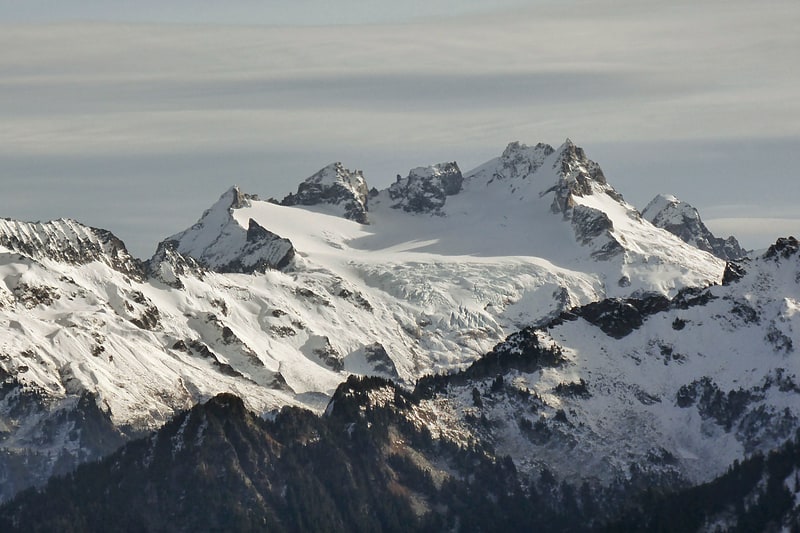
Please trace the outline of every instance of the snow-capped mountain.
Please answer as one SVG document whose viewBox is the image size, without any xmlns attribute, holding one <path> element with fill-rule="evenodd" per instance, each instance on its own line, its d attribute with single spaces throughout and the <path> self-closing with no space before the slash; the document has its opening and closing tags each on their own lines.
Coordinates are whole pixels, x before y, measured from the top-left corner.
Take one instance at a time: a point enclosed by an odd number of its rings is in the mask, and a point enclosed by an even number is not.
<svg viewBox="0 0 800 533">
<path fill-rule="evenodd" d="M 708 229 L 702 221 L 698 211 L 689 204 L 676 198 L 672 195 L 659 194 L 648 204 L 642 212 L 642 216 L 658 227 L 665 229 L 674 234 L 686 242 L 702 250 L 709 252 L 722 259 L 732 260 L 744 258 L 747 253 L 733 236 L 724 239 L 716 236 Z"/>
<path fill-rule="evenodd" d="M 283 206 L 230 188 L 191 228 L 165 239 L 148 262 L 137 261 L 112 234 L 67 221 L 31 224 L 4 220 L 0 226 L 0 322 L 3 326 L 0 366 L 5 383 L 0 404 L 3 424 L 2 499 L 25 485 L 10 478 L 41 481 L 61 463 L 69 464 L 108 452 L 108 444 L 157 428 L 177 412 L 225 391 L 242 397 L 250 409 L 262 414 L 286 405 L 304 406 L 321 413 L 337 386 L 350 374 L 381 375 L 410 387 L 421 376 L 464 369 L 512 333 L 530 325 L 549 323 L 569 309 L 608 298 L 675 297 L 686 287 L 721 282 L 726 263 L 649 223 L 608 184 L 599 166 L 569 141 L 560 146 L 510 144 L 501 156 L 465 174 L 453 162 L 414 169 L 387 189 L 370 192 L 362 175 L 335 163 L 306 180 Z M 81 431 L 72 413 L 81 399 L 96 431 Z"/>
<path fill-rule="evenodd" d="M 416 390 L 425 398 L 420 408 L 436 412 L 425 417 L 444 421 L 450 435 L 459 435 L 462 442 L 486 442 L 499 456 L 510 455 L 520 472 L 535 475 L 545 468 L 575 485 L 586 481 L 603 485 L 677 486 L 707 481 L 753 453 L 771 451 L 793 437 L 800 426 L 800 364 L 795 356 L 800 337 L 800 246 L 795 238 L 779 239 L 767 252 L 730 270 L 725 285 L 685 289 L 672 298 L 656 295 L 627 299 L 609 299 L 574 308 L 539 328 L 528 328 L 512 335 L 483 358 L 459 374 L 421 379 Z"/>
</svg>

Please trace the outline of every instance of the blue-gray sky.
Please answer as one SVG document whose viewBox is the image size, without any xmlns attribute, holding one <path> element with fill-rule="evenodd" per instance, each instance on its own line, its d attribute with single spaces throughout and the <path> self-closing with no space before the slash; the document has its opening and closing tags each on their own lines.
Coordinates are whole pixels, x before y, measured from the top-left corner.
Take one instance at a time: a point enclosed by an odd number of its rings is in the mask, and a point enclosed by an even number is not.
<svg viewBox="0 0 800 533">
<path fill-rule="evenodd" d="M 69 217 L 114 231 L 140 257 L 150 256 L 158 240 L 187 227 L 232 183 L 265 197 L 286 195 L 300 181 L 333 160 L 364 170 L 369 184 L 381 187 L 415 166 L 456 159 L 464 171 L 500 153 L 509 141 L 560 143 L 569 136 L 601 164 L 609 181 L 640 209 L 655 193 L 672 193 L 697 206 L 714 230 L 736 234 L 748 247 L 764 247 L 780 235 L 800 232 L 800 99 L 800 4 L 794 0 L 755 3 L 743 0 L 691 2 L 591 1 L 482 2 L 437 0 L 404 2 L 307 0 L 290 3 L 246 1 L 40 2 L 0 1 L 0 216 L 32 220 Z"/>
</svg>

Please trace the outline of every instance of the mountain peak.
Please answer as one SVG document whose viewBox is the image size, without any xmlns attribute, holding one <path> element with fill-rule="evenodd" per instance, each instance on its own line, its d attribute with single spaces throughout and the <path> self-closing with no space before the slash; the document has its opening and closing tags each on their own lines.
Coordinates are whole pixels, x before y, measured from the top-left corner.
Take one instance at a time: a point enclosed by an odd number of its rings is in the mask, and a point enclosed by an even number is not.
<svg viewBox="0 0 800 533">
<path fill-rule="evenodd" d="M 190 228 L 167 239 L 160 244 L 153 261 L 166 256 L 163 252 L 167 248 L 192 259 L 202 266 L 214 271 L 244 273 L 260 272 L 270 268 L 282 269 L 288 266 L 294 256 L 294 249 L 290 241 L 270 232 L 251 219 L 246 229 L 233 217 L 233 210 L 252 206 L 250 200 L 257 200 L 255 196 L 243 193 L 235 186 L 227 190 L 211 208 L 205 211 L 200 220 Z M 158 265 L 150 265 L 151 269 Z"/>
<path fill-rule="evenodd" d="M 642 216 L 651 223 L 674 234 L 684 241 L 700 249 L 713 254 L 722 259 L 729 260 L 739 259 L 745 256 L 746 252 L 734 237 L 723 239 L 715 236 L 704 224 L 697 209 L 672 195 L 666 194 L 659 194 L 649 203 L 642 212 Z"/>
<path fill-rule="evenodd" d="M 323 168 L 299 184 L 297 193 L 289 194 L 279 204 L 286 206 L 312 206 L 323 205 L 332 206 L 339 215 L 363 224 L 368 223 L 367 215 L 369 190 L 361 170 L 350 170 L 344 167 L 341 162 L 334 162 Z"/>
<path fill-rule="evenodd" d="M 529 146 L 519 141 L 513 141 L 508 144 L 500 156 L 491 160 L 470 172 L 466 178 L 470 180 L 484 180 L 487 184 L 496 181 L 508 181 L 518 179 L 526 179 L 532 176 L 541 168 L 545 160 L 555 151 L 551 146 L 540 142 L 534 146 Z"/>
<path fill-rule="evenodd" d="M 605 177 L 599 165 L 587 157 L 583 148 L 576 145 L 569 138 L 555 151 L 558 155 L 553 167 L 560 171 L 561 175 L 565 178 L 577 181 L 582 187 L 582 189 L 586 189 L 585 185 L 590 180 L 602 185 L 607 185 Z"/>
<path fill-rule="evenodd" d="M 390 197 L 394 203 L 392 208 L 402 208 L 405 212 L 423 213 L 438 212 L 444 206 L 447 196 L 455 195 L 461 191 L 464 178 L 456 162 L 447 162 L 425 167 L 418 167 L 410 170 L 406 178 L 397 177 L 397 181 L 389 187 L 388 192 Z"/>
<path fill-rule="evenodd" d="M 235 184 L 226 194 L 230 194 L 232 197 L 232 202 L 230 206 L 231 209 L 239 209 L 244 207 L 248 207 L 251 205 L 250 202 L 251 197 L 241 192 L 240 188 Z"/>
</svg>

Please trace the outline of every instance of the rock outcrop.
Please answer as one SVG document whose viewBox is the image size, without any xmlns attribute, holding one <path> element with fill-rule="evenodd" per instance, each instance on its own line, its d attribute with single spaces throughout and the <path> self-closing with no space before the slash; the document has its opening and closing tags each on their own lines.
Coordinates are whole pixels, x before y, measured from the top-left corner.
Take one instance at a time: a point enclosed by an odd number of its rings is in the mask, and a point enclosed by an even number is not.
<svg viewBox="0 0 800 533">
<path fill-rule="evenodd" d="M 661 194 L 655 197 L 645 208 L 642 212 L 643 217 L 658 227 L 662 228 L 679 237 L 684 241 L 727 261 L 739 259 L 745 256 L 747 252 L 743 249 L 734 237 L 722 238 L 716 237 L 706 226 L 701 219 L 698 211 L 691 205 L 678 199 L 674 196 Z"/>
<path fill-rule="evenodd" d="M 345 168 L 339 161 L 325 167 L 301 183 L 298 187 L 297 193 L 286 196 L 279 204 L 286 206 L 298 206 L 331 205 L 339 209 L 345 218 L 364 224 L 368 224 L 368 203 L 369 191 L 362 172 L 358 170 L 352 171 Z"/>
<path fill-rule="evenodd" d="M 455 195 L 461 191 L 463 182 L 463 176 L 456 162 L 439 164 L 427 167 L 418 167 L 411 170 L 406 178 L 401 178 L 398 174 L 396 182 L 389 187 L 388 192 L 393 202 L 392 208 L 400 208 L 407 212 L 418 213 L 437 213 L 445 204 L 447 196 Z"/>
</svg>

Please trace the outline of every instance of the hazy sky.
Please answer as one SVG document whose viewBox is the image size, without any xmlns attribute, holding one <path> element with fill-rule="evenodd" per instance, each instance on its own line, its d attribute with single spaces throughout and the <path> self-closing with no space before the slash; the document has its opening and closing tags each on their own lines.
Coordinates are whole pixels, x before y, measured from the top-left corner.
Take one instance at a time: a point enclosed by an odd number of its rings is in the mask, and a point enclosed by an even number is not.
<svg viewBox="0 0 800 533">
<path fill-rule="evenodd" d="M 333 160 L 364 171 L 370 185 L 384 187 L 411 167 L 455 159 L 464 171 L 500 154 L 509 141 L 560 143 L 568 136 L 602 166 L 609 181 L 640 209 L 657 193 L 670 192 L 697 206 L 713 230 L 736 234 L 747 247 L 765 247 L 779 235 L 800 234 L 800 31 L 800 2 L 705 1 L 701 2 L 590 1 L 482 2 L 470 1 L 298 1 L 288 4 L 258 1 L 25 2 L 0 0 L 0 216 L 33 220 L 69 217 L 114 231 L 138 256 L 149 257 L 159 240 L 192 224 L 231 184 L 264 197 L 281 197 L 296 188 L 297 183 Z"/>
</svg>

